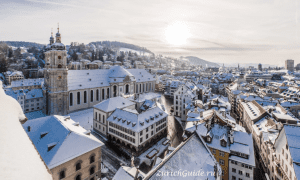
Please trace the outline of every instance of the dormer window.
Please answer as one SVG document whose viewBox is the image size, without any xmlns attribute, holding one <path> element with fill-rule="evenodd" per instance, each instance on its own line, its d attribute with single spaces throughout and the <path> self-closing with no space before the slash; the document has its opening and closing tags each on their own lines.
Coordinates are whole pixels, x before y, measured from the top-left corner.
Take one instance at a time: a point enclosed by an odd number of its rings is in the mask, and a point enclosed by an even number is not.
<svg viewBox="0 0 300 180">
<path fill-rule="evenodd" d="M 211 142 L 211 137 L 207 137 L 207 142 L 211 143 L 209 142 Z"/>
<path fill-rule="evenodd" d="M 222 140 L 221 141 L 221 146 L 226 147 L 226 141 Z"/>
</svg>

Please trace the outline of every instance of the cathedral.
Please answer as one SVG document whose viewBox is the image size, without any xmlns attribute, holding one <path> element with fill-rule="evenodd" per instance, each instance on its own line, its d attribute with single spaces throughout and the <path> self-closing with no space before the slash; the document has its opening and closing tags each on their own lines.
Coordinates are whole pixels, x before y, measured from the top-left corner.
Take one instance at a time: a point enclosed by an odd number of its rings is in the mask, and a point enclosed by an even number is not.
<svg viewBox="0 0 300 180">
<path fill-rule="evenodd" d="M 151 92 L 155 91 L 155 80 L 151 74 L 144 69 L 125 69 L 120 66 L 113 66 L 109 69 L 77 70 L 68 70 L 67 63 L 67 53 L 65 45 L 61 41 L 61 35 L 58 28 L 54 43 L 54 38 L 51 32 L 50 43 L 47 45 L 45 55 L 45 65 L 44 72 L 45 82 L 43 90 L 44 96 L 44 105 L 45 103 L 44 113 L 48 115 L 65 115 L 78 110 L 92 107 L 100 102 L 109 98 L 118 96 L 129 97 L 137 94 Z"/>
</svg>

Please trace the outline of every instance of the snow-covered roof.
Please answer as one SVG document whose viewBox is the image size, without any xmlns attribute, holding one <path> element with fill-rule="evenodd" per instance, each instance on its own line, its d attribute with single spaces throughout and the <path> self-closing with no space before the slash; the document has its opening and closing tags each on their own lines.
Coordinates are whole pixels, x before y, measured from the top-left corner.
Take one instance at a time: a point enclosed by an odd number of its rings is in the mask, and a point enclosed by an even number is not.
<svg viewBox="0 0 300 180">
<path fill-rule="evenodd" d="M 20 121 L 25 119 L 23 112 L 20 105 L 16 100 L 9 96 L 5 95 L 5 94 L 2 88 L 2 82 L 0 82 L 0 111 L 1 123 L 0 140 L 1 144 L 0 153 L 0 167 L 1 171 L 0 175 L 0 179 L 43 179 L 48 180 L 52 179 L 50 173 L 44 163 L 41 159 L 38 153 L 24 130 L 21 125 Z"/>
<path fill-rule="evenodd" d="M 27 121 L 23 126 L 35 147 L 50 170 L 66 162 L 93 150 L 103 145 L 103 143 L 79 125 L 69 118 L 67 117 L 55 115 L 56 116 L 49 116 Z M 47 149 L 52 146 L 54 146 L 51 150 Z M 28 127 L 30 127 L 30 132 L 27 131 Z M 41 137 L 42 134 L 46 136 Z"/>
<path fill-rule="evenodd" d="M 113 111 L 118 108 L 121 109 L 125 107 L 126 107 L 136 104 L 133 102 L 129 101 L 129 100 L 119 96 L 117 97 L 110 98 L 99 103 L 95 105 L 94 104 L 94 108 L 100 109 L 101 110 L 105 112 L 109 112 Z"/>
<path fill-rule="evenodd" d="M 120 109 L 116 109 L 107 120 L 108 121 L 113 123 L 131 130 L 135 132 L 139 132 L 144 129 L 159 121 L 168 116 L 169 115 L 165 112 L 159 107 L 154 107 L 154 108 L 144 111 L 139 114 L 134 113 L 124 110 Z"/>
<path fill-rule="evenodd" d="M 135 167 L 121 166 L 116 173 L 113 178 L 113 180 L 134 180 L 135 174 L 136 176 L 137 168 Z M 145 177 L 145 175 L 142 171 L 139 171 L 138 177 L 143 177 L 141 178 Z"/>
<path fill-rule="evenodd" d="M 182 171 L 186 170 L 191 171 L 198 171 L 200 170 L 204 172 L 203 177 L 202 175 L 200 179 L 215 180 L 215 176 L 205 172 L 215 172 L 215 165 L 217 169 L 218 176 L 221 176 L 222 170 L 221 168 L 201 137 L 200 138 L 197 134 L 193 134 L 188 140 L 182 143 L 170 154 L 165 157 L 160 164 L 156 165 L 153 170 L 152 170 L 146 175 L 150 179 L 156 179 L 161 172 L 176 172 L 182 170 Z M 167 180 L 173 180 L 175 176 L 163 176 L 162 179 Z M 180 176 L 176 176 L 176 179 L 186 179 L 187 177 Z"/>
<path fill-rule="evenodd" d="M 68 89 L 70 90 L 74 90 L 90 88 L 103 87 L 110 86 L 110 78 L 125 78 L 127 75 L 137 82 L 155 81 L 155 80 L 150 73 L 143 69 L 124 69 L 123 67 L 119 66 L 112 66 L 112 68 L 111 69 L 107 69 L 85 70 L 69 70 L 68 73 Z"/>
<path fill-rule="evenodd" d="M 25 79 L 13 81 L 11 83 L 11 87 L 16 87 L 25 86 L 29 86 L 42 85 L 40 84 L 44 83 L 44 78 L 39 78 L 35 79 Z"/>
<path fill-rule="evenodd" d="M 43 94 L 42 89 L 35 89 L 27 90 L 29 89 L 22 90 L 24 89 L 14 90 L 14 91 L 10 89 L 8 90 L 6 90 L 5 93 L 10 96 L 17 100 L 19 96 L 25 96 L 25 99 L 30 99 L 39 98 L 43 97 Z"/>
<path fill-rule="evenodd" d="M 157 93 L 151 92 L 147 92 L 149 93 L 145 93 L 137 95 L 136 99 L 134 99 L 134 96 L 132 96 L 128 98 L 127 99 L 131 101 L 138 102 L 144 102 L 146 100 L 152 100 L 156 98 L 160 98 L 161 96 L 162 95 Z"/>
</svg>

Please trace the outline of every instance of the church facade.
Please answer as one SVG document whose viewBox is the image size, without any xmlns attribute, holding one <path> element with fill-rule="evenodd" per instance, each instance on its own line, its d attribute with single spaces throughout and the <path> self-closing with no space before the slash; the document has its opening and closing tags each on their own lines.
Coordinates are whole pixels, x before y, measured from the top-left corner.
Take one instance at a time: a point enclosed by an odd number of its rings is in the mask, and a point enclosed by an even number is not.
<svg viewBox="0 0 300 180">
<path fill-rule="evenodd" d="M 65 115 L 73 111 L 92 107 L 102 101 L 112 97 L 122 96 L 127 97 L 146 92 L 153 92 L 155 89 L 155 80 L 152 75 L 143 69 L 125 69 L 120 66 L 114 66 L 109 69 L 77 70 L 68 70 L 67 63 L 67 52 L 64 45 L 61 42 L 61 37 L 58 27 L 58 31 L 56 34 L 56 40 L 54 43 L 54 37 L 51 35 L 49 44 L 45 53 L 45 61 L 46 63 L 44 71 L 45 78 L 45 82 L 43 90 L 45 107 L 44 109 L 44 113 L 50 115 Z"/>
</svg>

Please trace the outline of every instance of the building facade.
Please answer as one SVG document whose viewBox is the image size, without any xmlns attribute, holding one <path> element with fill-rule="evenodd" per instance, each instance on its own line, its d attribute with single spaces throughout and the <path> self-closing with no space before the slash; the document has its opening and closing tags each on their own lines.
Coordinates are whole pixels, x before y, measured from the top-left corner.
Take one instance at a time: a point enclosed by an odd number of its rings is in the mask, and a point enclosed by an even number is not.
<svg viewBox="0 0 300 180">
<path fill-rule="evenodd" d="M 44 101 L 45 105 L 45 109 L 44 113 L 50 115 L 56 114 L 60 115 L 64 115 L 77 110 L 92 107 L 102 101 L 112 97 L 125 96 L 147 92 L 153 92 L 155 88 L 155 79 L 148 72 L 143 69 L 129 69 L 127 70 L 119 66 L 114 66 L 110 69 L 79 70 L 68 70 L 67 65 L 67 53 L 64 44 L 61 43 L 61 36 L 58 29 L 56 36 L 56 41 L 54 44 L 54 39 L 51 35 L 50 43 L 47 47 L 47 51 L 45 53 L 45 59 L 46 63 L 44 72 L 45 76 Z"/>
</svg>

